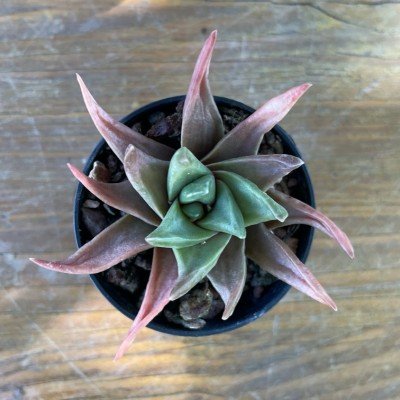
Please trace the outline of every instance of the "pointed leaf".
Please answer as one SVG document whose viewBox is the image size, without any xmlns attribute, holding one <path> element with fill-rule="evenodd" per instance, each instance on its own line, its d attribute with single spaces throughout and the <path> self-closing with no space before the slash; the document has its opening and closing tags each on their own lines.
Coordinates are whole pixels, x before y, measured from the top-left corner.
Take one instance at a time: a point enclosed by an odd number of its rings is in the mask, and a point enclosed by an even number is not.
<svg viewBox="0 0 400 400">
<path fill-rule="evenodd" d="M 215 30 L 206 41 L 198 58 L 184 104 L 182 125 L 181 146 L 189 148 L 197 157 L 202 157 L 214 147 L 223 136 L 224 130 L 222 120 L 209 87 L 208 76 L 210 61 L 217 37 L 217 33 Z"/>
<path fill-rule="evenodd" d="M 285 209 L 277 203 L 261 190 L 253 183 L 237 174 L 231 172 L 219 171 L 215 172 L 216 177 L 226 183 L 232 193 L 234 198 L 242 213 L 244 221 L 245 227 L 262 222 L 274 220 L 284 221 L 288 214 Z"/>
<path fill-rule="evenodd" d="M 191 151 L 184 147 L 182 147 L 175 153 L 170 162 L 168 173 L 167 186 L 168 197 L 169 201 L 173 201 L 184 187 L 190 183 L 203 176 L 211 173 L 191 152 Z"/>
<path fill-rule="evenodd" d="M 67 164 L 75 178 L 93 194 L 105 203 L 117 209 L 134 216 L 152 225 L 159 226 L 160 220 L 138 193 L 133 188 L 128 180 L 117 183 L 107 183 L 98 181 L 87 176 L 81 172 L 74 166 L 70 164 Z"/>
<path fill-rule="evenodd" d="M 183 212 L 189 219 L 192 222 L 202 218 L 204 215 L 204 208 L 202 204 L 198 202 L 193 202 L 195 203 L 186 204 L 182 205 L 181 208 Z"/>
<path fill-rule="evenodd" d="M 197 245 L 180 249 L 173 248 L 174 253 L 178 263 L 179 277 L 171 295 L 170 300 L 175 300 L 187 293 L 191 289 L 201 280 L 204 278 L 215 265 L 224 248 L 228 243 L 231 237 L 230 235 L 224 233 L 220 233 L 205 242 Z"/>
<path fill-rule="evenodd" d="M 154 228 L 154 227 L 134 217 L 127 215 L 117 221 L 107 228 L 65 260 L 59 261 L 48 261 L 37 259 L 29 259 L 44 268 L 65 273 L 74 274 L 93 274 L 101 272 L 111 267 L 124 260 L 152 247 L 146 242 L 145 238 Z"/>
<path fill-rule="evenodd" d="M 114 360 L 120 359 L 134 340 L 140 329 L 144 327 L 154 319 L 163 309 L 168 303 L 171 292 L 176 282 L 178 275 L 177 263 L 172 250 L 168 249 L 154 248 L 153 260 L 150 275 L 143 300 L 139 311 L 127 335 L 116 353 Z"/>
<path fill-rule="evenodd" d="M 232 237 L 229 243 L 223 251 L 215 267 L 211 269 L 207 276 L 216 290 L 218 292 L 225 304 L 225 310 L 223 314 L 222 319 L 226 320 L 231 316 L 242 294 L 246 280 L 247 266 L 245 254 L 245 241 L 234 237 Z"/>
<path fill-rule="evenodd" d="M 212 171 L 216 171 L 220 170 L 235 173 L 249 180 L 258 186 L 263 191 L 265 191 L 277 183 L 281 181 L 281 179 L 295 169 L 304 164 L 302 160 L 294 156 L 283 154 L 276 154 L 272 155 L 261 155 L 241 157 L 206 165 Z"/>
<path fill-rule="evenodd" d="M 267 224 L 270 229 L 295 224 L 301 224 L 310 225 L 318 229 L 335 240 L 349 256 L 350 258 L 354 258 L 354 250 L 348 237 L 336 224 L 323 214 L 306 204 L 296 199 L 276 190 L 270 190 L 269 194 L 273 199 L 284 207 L 288 211 L 289 215 L 287 219 L 283 222 L 273 221 Z"/>
<path fill-rule="evenodd" d="M 246 237 L 246 231 L 243 218 L 242 213 L 227 185 L 223 182 L 217 179 L 217 192 L 216 201 L 211 211 L 202 219 L 197 222 L 197 225 L 203 228 L 219 232 L 224 232 L 242 239 Z"/>
<path fill-rule="evenodd" d="M 169 160 L 175 151 L 171 148 L 145 136 L 137 132 L 114 119 L 99 106 L 91 94 L 80 76 L 77 73 L 77 79 L 81 89 L 85 104 L 92 119 L 97 129 L 120 160 L 123 161 L 127 147 L 131 144 L 152 156 L 164 160 Z"/>
<path fill-rule="evenodd" d="M 130 145 L 127 150 L 124 161 L 124 166 L 126 174 L 133 187 L 141 196 L 150 207 L 162 218 L 166 213 L 169 206 L 167 196 L 166 187 L 168 168 L 169 163 L 155 158 Z"/>
<path fill-rule="evenodd" d="M 207 164 L 244 156 L 256 155 L 264 134 L 268 132 L 278 123 L 282 120 L 298 100 L 309 88 L 312 85 L 307 83 L 296 87 L 295 87 L 280 95 L 268 101 L 255 112 L 237 126 L 222 139 L 218 143 L 212 151 L 204 157 L 203 162 Z"/>
<path fill-rule="evenodd" d="M 201 228 L 192 223 L 186 215 L 181 210 L 178 200 L 175 200 L 162 222 L 153 232 L 146 237 L 146 241 L 155 247 L 180 248 L 197 245 L 196 244 L 203 242 L 216 234 L 215 232 Z"/>
<path fill-rule="evenodd" d="M 180 192 L 179 199 L 182 204 L 187 204 L 195 202 L 200 202 L 207 205 L 214 203 L 216 190 L 215 179 L 213 175 L 209 174 L 197 179 L 191 183 L 185 186 Z"/>
<path fill-rule="evenodd" d="M 259 266 L 278 278 L 314 299 L 333 308 L 336 312 L 337 308 L 333 301 L 323 288 L 316 278 L 296 256 L 285 243 L 278 238 L 263 224 L 259 224 L 248 228 L 246 242 L 246 255 L 259 265 Z"/>
</svg>

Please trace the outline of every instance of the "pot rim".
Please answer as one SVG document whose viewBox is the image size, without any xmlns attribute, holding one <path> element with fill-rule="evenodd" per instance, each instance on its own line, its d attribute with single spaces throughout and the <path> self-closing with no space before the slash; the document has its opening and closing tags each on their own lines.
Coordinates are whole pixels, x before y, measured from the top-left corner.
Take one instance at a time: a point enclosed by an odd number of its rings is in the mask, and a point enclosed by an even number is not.
<svg viewBox="0 0 400 400">
<path fill-rule="evenodd" d="M 267 294 L 262 295 L 261 300 L 269 294 L 267 301 L 257 310 L 236 321 L 230 319 L 224 320 L 219 320 L 220 325 L 209 327 L 210 319 L 203 328 L 196 330 L 191 330 L 169 322 L 167 324 L 157 321 L 158 316 L 146 326 L 160 332 L 180 336 L 188 336 L 195 337 L 212 335 L 231 331 L 248 324 L 262 316 L 275 306 L 286 294 L 292 286 L 278 280 L 271 284 Z M 126 125 L 132 126 L 132 121 L 144 114 L 155 112 L 157 108 L 174 105 L 185 99 L 184 95 L 165 98 L 149 103 L 128 114 L 119 121 Z M 119 311 L 129 318 L 133 320 L 137 314 L 128 310 L 115 298 L 111 295 L 108 289 L 104 286 L 99 278 L 99 274 L 91 274 L 90 277 L 93 283 L 106 299 Z M 80 223 L 81 196 L 84 188 L 82 184 L 78 182 L 74 200 L 74 206 L 73 219 L 75 239 L 78 248 L 83 245 L 79 227 Z M 293 139 L 281 126 L 277 125 L 270 130 L 275 133 L 282 139 L 284 146 L 290 149 L 289 154 L 302 158 Z M 315 198 L 311 179 L 307 168 L 304 164 L 296 170 L 301 171 L 304 181 L 308 204 L 315 208 Z M 296 251 L 297 257 L 304 263 L 308 257 L 310 251 L 314 233 L 314 228 L 307 226 L 305 239 L 302 248 Z M 214 96 L 217 106 L 229 106 L 241 109 L 250 113 L 254 113 L 254 109 L 238 101 L 218 96 Z M 105 140 L 101 139 L 96 145 L 86 161 L 83 172 L 88 175 L 97 156 L 106 144 Z"/>
</svg>

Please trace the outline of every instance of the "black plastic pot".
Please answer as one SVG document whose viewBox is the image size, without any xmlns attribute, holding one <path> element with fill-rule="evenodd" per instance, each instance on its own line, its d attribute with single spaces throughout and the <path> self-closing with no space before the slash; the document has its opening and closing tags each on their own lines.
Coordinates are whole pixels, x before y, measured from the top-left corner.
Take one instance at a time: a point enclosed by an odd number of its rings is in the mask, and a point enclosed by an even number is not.
<svg viewBox="0 0 400 400">
<path fill-rule="evenodd" d="M 290 286 L 279 280 L 270 285 L 261 297 L 255 302 L 250 290 L 244 293 L 233 314 L 227 321 L 217 318 L 213 320 L 208 320 L 206 325 L 201 329 L 193 330 L 170 323 L 161 312 L 148 326 L 158 331 L 179 336 L 205 336 L 230 331 L 245 325 L 259 318 L 276 305 L 289 290 Z M 94 284 L 113 306 L 133 321 L 138 311 L 132 298 L 122 289 L 109 283 L 102 274 L 95 274 L 90 276 Z M 183 100 L 185 96 L 177 96 L 154 102 L 142 107 L 123 118 L 121 122 L 130 127 L 140 121 L 146 121 L 148 117 L 158 111 L 162 111 L 168 115 L 173 113 L 178 103 Z M 297 192 L 292 195 L 315 208 L 315 203 L 312 185 L 309 174 L 305 165 L 290 173 L 300 182 Z M 74 224 L 76 243 L 79 248 L 84 244 L 82 234 L 83 227 L 81 215 L 83 185 L 79 183 L 75 196 L 74 207 Z M 297 255 L 302 262 L 306 261 L 310 250 L 313 237 L 313 228 L 301 225 L 296 234 L 299 240 L 298 244 Z M 293 140 L 278 124 L 272 131 L 281 138 L 285 155 L 289 154 L 302 158 Z M 233 108 L 242 110 L 250 114 L 256 111 L 248 106 L 236 101 L 221 97 L 214 97 L 218 107 Z M 88 159 L 84 168 L 85 174 L 89 173 L 96 158 L 106 147 L 105 141 L 101 140 L 96 146 Z"/>
</svg>

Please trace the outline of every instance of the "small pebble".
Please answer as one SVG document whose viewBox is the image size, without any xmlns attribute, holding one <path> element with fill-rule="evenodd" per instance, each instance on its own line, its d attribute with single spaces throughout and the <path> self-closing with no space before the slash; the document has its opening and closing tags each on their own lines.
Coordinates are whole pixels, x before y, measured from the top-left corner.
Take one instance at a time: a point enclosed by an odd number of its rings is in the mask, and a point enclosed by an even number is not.
<svg viewBox="0 0 400 400">
<path fill-rule="evenodd" d="M 131 257 L 131 258 L 126 259 L 121 262 L 121 267 L 124 268 L 132 267 L 134 264 L 135 257 Z"/>
<path fill-rule="evenodd" d="M 116 209 L 114 209 L 108 205 L 104 203 L 103 206 L 106 211 L 111 215 L 114 216 L 116 215 L 115 210 Z"/>
<path fill-rule="evenodd" d="M 113 183 L 117 183 L 122 181 L 126 179 L 126 176 L 124 171 L 119 171 L 112 175 L 111 182 Z"/>
<path fill-rule="evenodd" d="M 135 278 L 133 274 L 124 271 L 118 268 L 112 267 L 107 272 L 107 280 L 111 283 L 117 285 L 127 291 L 133 293 L 138 289 L 139 283 Z"/>
<path fill-rule="evenodd" d="M 159 111 L 150 115 L 148 120 L 151 125 L 153 125 L 157 123 L 161 120 L 166 116 L 164 112 Z"/>
<path fill-rule="evenodd" d="M 257 269 L 259 270 L 255 272 L 251 280 L 251 284 L 253 287 L 257 287 L 262 286 L 260 287 L 271 285 L 275 280 L 276 282 L 276 278 L 272 275 L 265 271 L 260 268 Z"/>
<path fill-rule="evenodd" d="M 206 325 L 206 321 L 203 319 L 200 318 L 198 319 L 188 321 L 182 320 L 182 324 L 183 326 L 193 330 L 202 328 Z"/>
<path fill-rule="evenodd" d="M 269 144 L 271 147 L 276 141 L 276 136 L 271 132 L 270 132 L 265 135 L 265 136 L 267 144 Z"/>
<path fill-rule="evenodd" d="M 276 139 L 273 145 L 272 146 L 276 154 L 283 154 L 283 146 L 281 141 L 279 137 L 276 137 Z"/>
<path fill-rule="evenodd" d="M 96 200 L 88 199 L 84 201 L 83 206 L 84 207 L 94 209 L 94 208 L 98 208 L 100 204 L 100 202 Z"/>
<path fill-rule="evenodd" d="M 120 163 L 119 162 L 117 158 L 114 154 L 109 154 L 107 157 L 107 166 L 109 170 L 112 175 L 117 171 Z"/>
<path fill-rule="evenodd" d="M 132 129 L 138 132 L 138 133 L 142 133 L 142 127 L 140 122 L 135 123 L 132 127 Z"/>
<path fill-rule="evenodd" d="M 139 254 L 139 255 L 136 256 L 134 262 L 135 266 L 146 270 L 150 270 L 151 269 L 151 265 L 147 259 Z"/>
<path fill-rule="evenodd" d="M 257 286 L 253 288 L 253 294 L 254 298 L 258 299 L 259 298 L 260 298 L 264 291 L 264 287 L 262 286 Z"/>
<path fill-rule="evenodd" d="M 210 310 L 213 298 L 211 291 L 207 288 L 202 289 L 196 289 L 189 292 L 189 293 L 182 297 L 179 307 L 179 314 L 185 321 L 189 321 L 204 317 Z"/>
<path fill-rule="evenodd" d="M 188 321 L 186 321 L 181 318 L 175 313 L 165 308 L 164 313 L 164 314 L 167 320 L 175 324 L 183 326 L 187 328 L 195 330 L 196 329 L 200 329 L 205 326 L 206 322 L 204 319 L 199 319 Z"/>
<path fill-rule="evenodd" d="M 106 217 L 103 213 L 99 208 L 95 209 L 87 208 L 83 207 L 81 208 L 83 222 L 89 232 L 93 237 L 100 233 L 103 230 L 109 226 L 109 224 Z"/>
<path fill-rule="evenodd" d="M 94 161 L 93 167 L 89 174 L 89 177 L 96 180 L 100 182 L 109 182 L 111 176 L 109 171 L 102 162 L 98 161 Z"/>
<path fill-rule="evenodd" d="M 282 180 L 282 181 L 278 183 L 275 185 L 275 189 L 282 192 L 286 194 L 290 194 L 289 190 L 285 181 L 286 180 Z"/>
<path fill-rule="evenodd" d="M 213 300 L 210 308 L 208 312 L 204 317 L 204 319 L 208 320 L 216 318 L 216 317 L 221 315 L 224 310 L 225 306 L 223 300 L 219 297 L 218 293 L 215 297 L 213 294 Z"/>
</svg>

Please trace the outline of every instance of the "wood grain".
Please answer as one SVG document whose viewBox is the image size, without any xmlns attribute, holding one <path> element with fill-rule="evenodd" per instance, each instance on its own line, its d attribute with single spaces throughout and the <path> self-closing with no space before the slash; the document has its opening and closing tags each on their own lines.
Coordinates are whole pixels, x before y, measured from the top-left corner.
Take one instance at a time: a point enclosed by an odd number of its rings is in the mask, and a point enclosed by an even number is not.
<svg viewBox="0 0 400 400">
<path fill-rule="evenodd" d="M 217 1 L 63 0 L 3 0 L 0 9 L 0 167 L 0 399 L 151 399 L 156 400 L 263 399 L 400 399 L 400 271 L 399 252 L 400 202 L 399 198 L 400 98 L 400 6 L 396 1 Z M 317 234 L 308 264 L 338 304 L 339 310 L 336 314 L 292 290 L 265 318 L 231 333 L 196 339 L 173 337 L 146 329 L 140 334 L 130 353 L 117 364 L 111 360 L 130 322 L 112 308 L 83 276 L 67 276 L 38 269 L 27 261 L 28 256 L 59 258 L 74 250 L 71 212 L 75 183 L 65 165 L 68 161 L 81 166 L 99 137 L 87 114 L 73 73 L 80 72 L 100 103 L 117 118 L 153 100 L 186 92 L 197 51 L 210 30 L 219 28 L 219 40 L 210 72 L 214 94 L 235 98 L 254 107 L 288 87 L 308 81 L 315 85 L 281 124 L 294 136 L 312 174 L 319 208 L 334 219 L 349 234 L 355 246 L 357 260 L 349 261 L 327 237 Z"/>
</svg>

